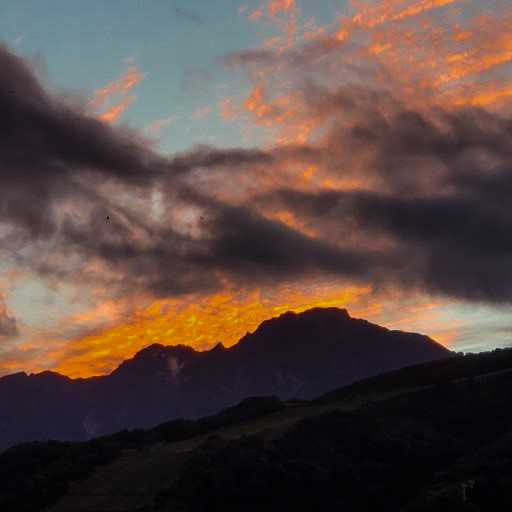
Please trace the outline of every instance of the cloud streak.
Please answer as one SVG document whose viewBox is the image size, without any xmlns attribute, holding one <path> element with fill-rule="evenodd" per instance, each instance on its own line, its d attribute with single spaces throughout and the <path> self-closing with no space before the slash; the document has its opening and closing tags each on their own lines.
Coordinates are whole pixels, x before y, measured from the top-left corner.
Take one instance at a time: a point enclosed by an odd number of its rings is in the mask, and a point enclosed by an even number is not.
<svg viewBox="0 0 512 512">
<path fill-rule="evenodd" d="M 10 340 L 19 336 L 19 332 L 16 320 L 16 318 L 8 313 L 7 307 L 5 303 L 5 294 L 0 293 L 0 341 Z"/>
<path fill-rule="evenodd" d="M 144 77 L 143 73 L 138 72 L 136 66 L 129 66 L 127 69 L 119 78 L 103 87 L 95 90 L 92 98 L 89 102 L 89 105 L 101 120 L 110 123 L 117 121 L 122 113 L 132 104 L 135 99 L 134 95 L 129 93 Z"/>
<path fill-rule="evenodd" d="M 204 18 L 199 15 L 188 10 L 187 10 L 180 8 L 175 8 L 175 11 L 176 15 L 188 21 L 198 25 L 202 25 L 205 23 Z"/>
</svg>

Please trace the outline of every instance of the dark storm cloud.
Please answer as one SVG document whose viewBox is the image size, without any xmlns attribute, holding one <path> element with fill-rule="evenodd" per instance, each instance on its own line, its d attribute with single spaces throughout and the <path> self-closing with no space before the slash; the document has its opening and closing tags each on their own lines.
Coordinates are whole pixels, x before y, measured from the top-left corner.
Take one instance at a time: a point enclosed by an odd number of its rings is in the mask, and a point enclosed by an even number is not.
<svg viewBox="0 0 512 512">
<path fill-rule="evenodd" d="M 219 201 L 212 200 L 202 202 L 207 212 L 201 222 L 206 234 L 199 239 L 179 234 L 171 228 L 161 227 L 153 232 L 149 243 L 137 242 L 126 229 L 113 240 L 108 236 L 108 229 L 99 220 L 95 229 L 97 236 L 93 239 L 86 233 L 73 231 L 72 225 L 66 235 L 67 245 L 81 250 L 89 258 L 99 258 L 122 272 L 121 281 L 115 285 L 126 293 L 134 289 L 148 291 L 158 297 L 172 296 L 194 292 L 207 292 L 217 289 L 225 278 L 238 285 L 258 285 L 320 274 L 371 280 L 378 284 L 385 281 L 379 263 L 389 269 L 405 263 L 397 254 L 382 255 L 376 251 L 366 250 L 343 249 L 333 244 L 305 235 L 278 222 L 268 219 L 246 208 L 229 206 Z M 197 199 L 196 204 L 202 200 L 195 194 L 185 194 L 187 198 Z M 52 272 L 51 268 L 40 267 L 41 272 Z M 112 276 L 108 276 L 109 283 L 113 282 Z"/>
<path fill-rule="evenodd" d="M 128 181 L 137 181 L 141 175 L 147 180 L 148 175 L 163 167 L 164 160 L 152 153 L 136 142 L 134 135 L 113 130 L 104 123 L 92 118 L 81 115 L 65 105 L 59 103 L 47 94 L 32 75 L 22 60 L 0 47 L 0 65 L 3 71 L 0 80 L 0 128 L 2 153 L 6 156 L 2 160 L 2 178 L 12 183 L 25 179 L 47 180 L 58 179 L 70 171 L 69 167 L 83 168 Z"/>
<path fill-rule="evenodd" d="M 360 244 L 371 247 L 384 239 L 381 251 L 384 260 L 376 263 L 395 287 L 415 286 L 427 291 L 470 300 L 497 302 L 512 302 L 512 124 L 511 120 L 481 109 L 473 108 L 445 111 L 439 109 L 423 113 L 403 109 L 397 101 L 386 115 L 377 108 L 379 96 L 366 95 L 366 101 L 358 106 L 360 95 L 353 97 L 339 92 L 317 100 L 331 105 L 331 114 L 339 106 L 351 105 L 351 114 L 357 120 L 348 126 L 336 126 L 328 136 L 324 145 L 317 149 L 317 158 L 334 170 L 338 164 L 342 176 L 345 158 L 352 162 L 364 157 L 366 165 L 361 187 L 367 182 L 368 190 L 344 191 L 329 190 L 319 191 L 280 190 L 254 199 L 256 204 L 291 209 L 297 216 L 316 228 L 326 238 L 341 240 L 348 239 L 355 233 Z M 396 274 L 395 269 L 387 267 L 389 250 L 396 251 L 408 260 L 408 266 Z"/>
<path fill-rule="evenodd" d="M 1 248 L 12 252 L 47 278 L 100 286 L 124 294 L 146 292 L 160 297 L 213 290 L 228 283 L 241 286 L 328 275 L 372 285 L 411 288 L 467 299 L 496 302 L 512 302 L 512 124 L 510 120 L 479 109 L 416 111 L 407 109 L 388 92 L 352 87 L 329 92 L 309 84 L 304 96 L 317 115 L 324 117 L 330 127 L 319 145 L 296 144 L 267 150 L 198 146 L 184 153 L 169 157 L 160 155 L 133 132 L 117 129 L 65 106 L 44 91 L 22 60 L 1 48 L 0 103 L 0 221 L 16 228 L 1 239 Z M 359 179 L 360 191 L 293 190 L 274 190 L 273 174 L 279 175 L 283 164 L 316 164 L 322 177 Z M 245 205 L 216 193 L 224 188 L 237 191 L 239 176 L 251 180 L 260 192 L 252 198 L 245 195 Z M 315 237 L 266 217 L 266 211 L 292 210 Z M 157 219 L 148 215 L 152 187 L 161 191 L 163 215 Z M 120 197 L 109 197 L 102 186 L 120 185 Z M 78 219 L 60 210 L 68 203 L 79 208 Z M 78 254 L 81 264 L 71 263 Z"/>
<path fill-rule="evenodd" d="M 279 222 L 267 219 L 246 208 L 225 208 L 216 219 L 212 230 L 215 234 L 205 258 L 206 263 L 214 268 L 223 268 L 227 271 L 237 275 L 242 281 L 258 282 L 293 277 L 310 276 L 321 273 L 357 278 L 370 276 L 375 280 L 382 280 L 376 263 L 383 256 L 370 250 L 343 249 L 327 241 L 308 236 Z M 388 266 L 399 265 L 397 259 L 384 262 Z"/>
<path fill-rule="evenodd" d="M 376 192 L 326 192 L 314 193 L 290 191 L 281 191 L 278 195 L 282 204 L 310 219 L 319 219 L 332 237 L 339 226 L 343 236 L 343 226 L 349 226 L 371 245 L 373 237 L 387 236 L 391 249 L 408 264 L 400 269 L 389 266 L 390 249 L 381 250 L 382 260 L 373 262 L 387 277 L 388 281 L 398 286 L 413 285 L 430 291 L 464 299 L 497 302 L 509 302 L 512 297 L 512 213 L 470 197 L 441 197 L 409 199 Z"/>
<path fill-rule="evenodd" d="M 176 294 L 209 289 L 218 282 L 218 276 L 211 272 L 211 266 L 203 268 L 197 264 L 198 256 L 208 251 L 208 242 L 183 235 L 175 226 L 148 222 L 142 214 L 147 213 L 148 204 L 132 208 L 122 201 L 106 196 L 101 187 L 113 182 L 137 196 L 147 194 L 155 183 L 164 192 L 169 203 L 164 206 L 172 210 L 174 201 L 180 202 L 180 206 L 221 210 L 224 204 L 179 181 L 190 171 L 270 163 L 273 159 L 268 153 L 258 150 L 231 149 L 219 150 L 201 145 L 185 153 L 168 158 L 156 153 L 134 132 L 115 128 L 64 105 L 45 91 L 22 59 L 0 46 L 0 180 L 0 222 L 9 228 L 0 235 L 1 249 L 20 264 L 32 264 L 44 277 L 87 282 L 89 275 L 85 270 L 79 272 L 67 262 L 75 253 L 85 258 L 84 263 L 98 261 L 115 270 L 108 276 L 95 276 L 99 285 L 123 287 L 133 292 L 143 289 L 155 292 Z M 74 217 L 61 209 L 66 206 L 77 209 Z M 46 251 L 39 244 L 47 242 Z"/>
<path fill-rule="evenodd" d="M 117 179 L 130 185 L 149 186 L 155 177 L 174 173 L 185 172 L 195 167 L 249 163 L 253 161 L 269 161 L 262 151 L 247 151 L 236 149 L 219 151 L 206 147 L 200 147 L 183 155 L 168 159 L 150 150 L 135 132 L 114 128 L 96 119 L 84 115 L 59 102 L 45 92 L 22 60 L 0 46 L 0 64 L 2 71 L 0 78 L 0 146 L 2 153 L 0 168 L 2 182 L 16 190 L 19 185 L 24 193 L 32 189 L 42 196 L 43 201 L 53 188 L 59 189 L 61 183 L 67 183 L 80 172 L 94 173 L 93 179 Z"/>
<path fill-rule="evenodd" d="M 22 60 L 0 46 L 0 152 L 0 177 L 2 185 L 0 192 L 0 219 L 9 220 L 25 229 L 34 237 L 44 237 L 50 235 L 55 229 L 51 210 L 63 196 L 69 196 L 76 192 L 75 177 L 81 173 L 91 173 L 93 179 L 117 179 L 133 185 L 142 185 L 164 169 L 165 159 L 153 154 L 137 141 L 134 135 L 127 132 L 115 131 L 100 121 L 80 114 L 55 100 L 44 91 Z"/>
</svg>

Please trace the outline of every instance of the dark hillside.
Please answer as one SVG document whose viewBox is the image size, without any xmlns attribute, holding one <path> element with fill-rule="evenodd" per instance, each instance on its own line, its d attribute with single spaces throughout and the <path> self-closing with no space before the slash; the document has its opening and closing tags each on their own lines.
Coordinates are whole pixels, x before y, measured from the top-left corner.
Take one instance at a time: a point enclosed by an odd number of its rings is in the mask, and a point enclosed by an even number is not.
<svg viewBox="0 0 512 512">
<path fill-rule="evenodd" d="M 340 389 L 312 402 L 294 401 L 283 403 L 276 398 L 252 398 L 212 416 L 197 420 L 174 420 L 149 430 L 124 431 L 81 443 L 26 443 L 10 448 L 0 455 L 0 510 L 36 512 L 66 496 L 58 505 L 49 508 L 47 512 L 97 512 L 111 510 L 135 510 L 146 502 L 145 510 L 199 510 L 208 502 L 207 510 L 235 510 L 228 504 L 249 501 L 271 510 L 273 498 L 286 510 L 291 506 L 303 511 L 316 495 L 318 509 L 368 510 L 378 502 L 381 510 L 414 509 L 416 501 L 425 494 L 434 508 L 445 498 L 454 511 L 453 501 L 460 498 L 460 487 L 467 479 L 480 478 L 471 499 L 485 500 L 492 489 L 507 488 L 510 465 L 506 456 L 511 428 L 512 349 L 435 361 L 375 377 Z M 504 447 L 504 458 L 500 453 L 499 446 Z"/>
<path fill-rule="evenodd" d="M 339 510 L 362 511 L 431 510 L 441 512 L 470 510 L 493 511 L 512 510 L 512 495 L 510 487 L 512 476 L 511 442 L 512 416 L 512 372 L 508 371 L 475 381 L 449 382 L 427 389 L 368 404 L 354 411 L 337 411 L 300 421 L 280 438 L 267 444 L 256 437 L 245 437 L 230 441 L 212 437 L 191 457 L 185 469 L 170 488 L 159 493 L 145 511 L 278 511 L 332 511 Z M 474 480 L 474 485 L 463 500 L 461 487 Z"/>
</svg>

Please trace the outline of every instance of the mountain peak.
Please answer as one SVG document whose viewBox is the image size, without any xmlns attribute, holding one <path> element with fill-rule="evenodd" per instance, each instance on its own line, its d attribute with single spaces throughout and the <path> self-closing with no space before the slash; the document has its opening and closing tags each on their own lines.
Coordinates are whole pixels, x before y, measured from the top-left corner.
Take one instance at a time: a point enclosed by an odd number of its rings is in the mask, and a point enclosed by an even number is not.
<svg viewBox="0 0 512 512">
<path fill-rule="evenodd" d="M 67 376 L 54 371 L 48 370 L 44 370 L 44 371 L 37 373 L 31 373 L 29 377 L 30 378 L 46 379 L 46 380 L 50 381 L 55 381 L 55 382 L 63 380 L 70 380 L 70 377 Z"/>
<path fill-rule="evenodd" d="M 320 307 L 316 307 L 299 313 L 288 311 L 276 317 L 263 321 L 253 334 L 247 334 L 241 341 L 245 342 L 255 337 L 267 336 L 267 333 L 273 336 L 282 331 L 286 331 L 291 328 L 301 331 L 310 331 L 313 326 L 323 329 L 327 327 L 338 329 L 349 321 L 353 320 L 346 309 L 342 309 L 334 307 L 324 308 Z M 308 323 L 308 328 L 305 327 Z"/>
<path fill-rule="evenodd" d="M 178 355 L 182 353 L 190 353 L 195 352 L 194 348 L 188 345 L 183 344 L 171 345 L 164 345 L 159 343 L 155 343 L 142 349 L 135 354 L 134 359 L 154 358 L 163 357 L 167 357 L 170 355 Z"/>
<path fill-rule="evenodd" d="M 314 307 L 299 313 L 288 311 L 280 315 L 277 319 L 284 318 L 282 319 L 293 318 L 324 319 L 328 317 L 335 317 L 341 319 L 349 319 L 351 318 L 346 308 L 328 307 Z"/>
<path fill-rule="evenodd" d="M 227 349 L 222 342 L 218 342 L 211 350 L 210 348 L 210 352 L 221 352 L 227 350 Z"/>
</svg>

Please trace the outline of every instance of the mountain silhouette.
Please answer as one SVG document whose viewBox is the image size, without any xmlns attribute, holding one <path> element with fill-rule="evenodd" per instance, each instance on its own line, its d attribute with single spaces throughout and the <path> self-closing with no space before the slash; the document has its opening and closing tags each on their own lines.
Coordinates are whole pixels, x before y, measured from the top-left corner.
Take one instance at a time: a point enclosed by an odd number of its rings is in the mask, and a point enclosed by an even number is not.
<svg viewBox="0 0 512 512">
<path fill-rule="evenodd" d="M 0 378 L 0 450 L 19 442 L 33 440 L 83 440 L 124 429 L 148 428 L 168 420 L 181 417 L 193 419 L 209 415 L 251 396 L 276 396 L 282 399 L 311 399 L 334 388 L 362 379 L 407 366 L 450 356 L 452 352 L 424 335 L 389 330 L 364 320 L 351 318 L 346 310 L 334 308 L 315 308 L 298 314 L 290 312 L 263 322 L 252 334 L 248 333 L 236 344 L 227 348 L 220 343 L 210 350 L 199 352 L 186 345 L 168 346 L 154 344 L 142 350 L 107 376 L 74 379 L 49 371 L 30 375 L 19 373 Z"/>
</svg>

